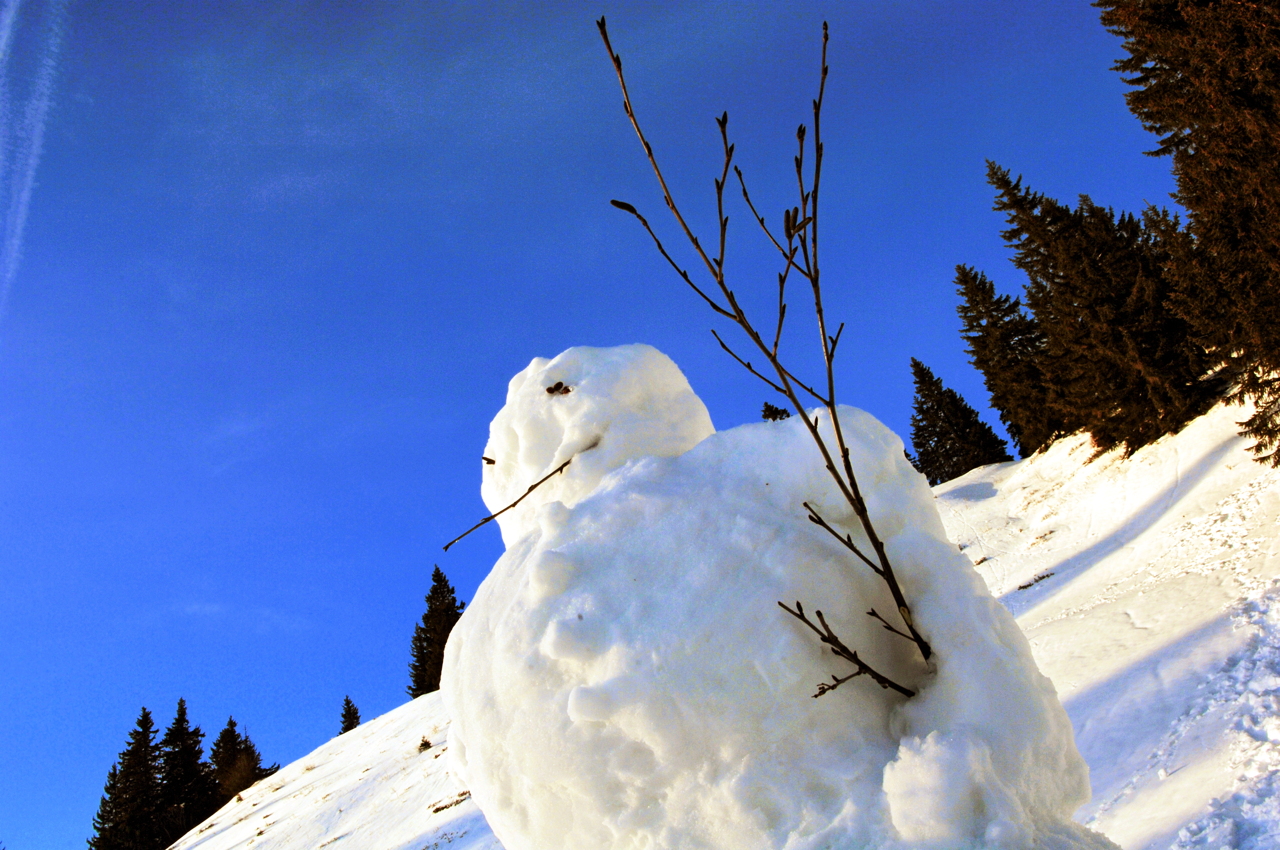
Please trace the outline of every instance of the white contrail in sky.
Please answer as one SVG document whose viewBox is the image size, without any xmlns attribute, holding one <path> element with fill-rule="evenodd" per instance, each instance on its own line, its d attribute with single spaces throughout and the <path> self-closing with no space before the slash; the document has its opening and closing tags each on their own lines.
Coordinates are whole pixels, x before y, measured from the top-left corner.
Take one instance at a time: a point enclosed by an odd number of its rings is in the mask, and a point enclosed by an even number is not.
<svg viewBox="0 0 1280 850">
<path fill-rule="evenodd" d="M 10 56 L 18 15 L 23 0 L 7 0 L 0 12 L 0 120 L 3 124 L 0 146 L 0 188 L 5 205 L 3 235 L 0 245 L 0 319 L 4 315 L 12 285 L 21 256 L 23 235 L 36 171 L 42 151 L 45 125 L 52 96 L 53 83 L 61 42 L 65 0 L 53 0 L 46 11 L 47 23 L 43 43 L 39 48 L 33 80 L 19 126 L 12 125 L 17 116 L 10 99 L 12 95 Z"/>
<path fill-rule="evenodd" d="M 0 12 L 0 71 L 7 66 L 7 60 L 17 14 L 22 4 L 22 0 L 7 0 Z"/>
</svg>

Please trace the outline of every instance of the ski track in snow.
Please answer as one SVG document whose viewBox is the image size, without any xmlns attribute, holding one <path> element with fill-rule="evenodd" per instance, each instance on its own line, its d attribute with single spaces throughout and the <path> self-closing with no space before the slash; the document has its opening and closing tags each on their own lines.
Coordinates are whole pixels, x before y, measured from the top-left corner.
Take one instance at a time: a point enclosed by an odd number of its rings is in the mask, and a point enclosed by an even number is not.
<svg viewBox="0 0 1280 850">
<path fill-rule="evenodd" d="M 1092 771 L 1094 798 L 1076 816 L 1129 850 L 1269 850 L 1280 845 L 1280 470 L 1254 464 L 1235 430 L 1242 409 L 1217 407 L 1183 431 L 1125 458 L 1114 452 L 1096 457 L 1087 437 L 1070 437 L 1027 460 L 982 468 L 936 488 L 937 504 L 953 541 L 976 563 L 993 592 L 1017 617 L 1043 671 L 1055 682 Z M 358 848 L 368 850 L 502 850 L 467 791 L 447 770 L 448 719 L 434 693 L 401 707 L 325 745 L 255 786 L 175 845 L 175 850 Z M 433 747 L 418 752 L 423 735 Z"/>
</svg>

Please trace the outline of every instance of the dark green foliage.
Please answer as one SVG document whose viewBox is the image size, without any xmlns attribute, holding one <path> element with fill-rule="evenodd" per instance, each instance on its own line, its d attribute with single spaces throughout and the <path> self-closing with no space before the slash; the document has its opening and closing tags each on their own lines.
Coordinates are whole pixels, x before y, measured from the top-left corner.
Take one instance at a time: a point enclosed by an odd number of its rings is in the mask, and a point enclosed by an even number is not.
<svg viewBox="0 0 1280 850">
<path fill-rule="evenodd" d="M 93 825 L 95 834 L 88 841 L 88 846 L 94 850 L 162 850 L 167 844 L 164 838 L 159 809 L 160 769 L 159 749 L 155 742 L 156 731 L 150 712 L 144 707 L 129 738 L 128 745 L 110 771 Z"/>
<path fill-rule="evenodd" d="M 1150 207 L 1141 219 L 1127 213 L 1118 216 L 1082 195 L 1075 210 L 1025 187 L 1007 171 L 989 162 L 988 180 L 998 191 L 995 209 L 1005 213 L 1010 227 L 1001 234 L 1015 251 L 1014 264 L 1027 274 L 1026 300 L 1044 340 L 1038 363 L 1043 377 L 1044 405 L 1063 431 L 1088 430 L 1101 450 L 1121 445 L 1129 452 L 1179 428 L 1204 410 L 1214 397 L 1214 385 L 1204 379 L 1210 365 L 1203 348 L 1193 341 L 1186 321 L 1168 307 L 1173 285 L 1165 271 L 1182 242 L 1176 219 Z"/>
<path fill-rule="evenodd" d="M 217 787 L 218 808 L 258 781 L 276 772 L 279 768 L 278 763 L 264 768 L 260 754 L 247 734 L 241 735 L 233 718 L 229 718 L 227 724 L 220 733 L 211 749 L 210 760 Z"/>
<path fill-rule="evenodd" d="M 256 746 L 238 732 L 232 719 L 214 744 L 210 762 L 203 761 L 203 732 L 189 723 L 185 700 L 179 699 L 174 719 L 157 745 L 155 741 L 156 730 L 149 711 L 143 708 L 127 747 L 109 773 L 97 815 L 93 822 L 95 834 L 88 843 L 93 850 L 163 850 L 212 814 L 244 788 L 279 769 L 277 764 L 263 769 Z"/>
<path fill-rule="evenodd" d="M 414 631 L 411 644 L 410 683 L 406 691 L 412 699 L 439 689 L 444 650 L 449 634 L 465 608 L 464 604 L 457 601 L 454 590 L 441 570 L 436 566 L 433 570 L 431 587 L 426 599 L 427 609 Z"/>
<path fill-rule="evenodd" d="M 1042 447 L 1065 430 L 1064 422 L 1050 410 L 1046 402 L 1048 392 L 1042 367 L 1045 346 L 1044 337 L 1036 320 L 1025 312 L 1019 299 L 997 294 L 991 281 L 971 267 L 957 266 L 956 286 L 961 299 L 958 310 L 971 363 L 982 373 L 992 406 L 996 409 L 1020 456 L 1025 457 Z"/>
<path fill-rule="evenodd" d="M 917 455 L 911 462 L 934 485 L 950 480 L 979 466 L 1011 460 L 1006 445 L 959 394 L 948 388 L 921 362 L 912 357 L 911 364 L 915 386 L 915 395 L 911 420 L 911 441 Z"/>
<path fill-rule="evenodd" d="M 1154 155 L 1171 155 L 1178 188 L 1175 198 L 1187 209 L 1189 239 L 1181 245 L 1174 268 L 1177 309 L 1235 387 L 1232 398 L 1255 403 L 1256 411 L 1246 423 L 1244 433 L 1254 439 L 1259 459 L 1280 467 L 1280 43 L 1280 8 L 1274 1 L 1100 0 L 1103 24 L 1123 39 L 1128 56 L 1114 65 L 1136 89 L 1125 95 L 1130 108 L 1147 129 L 1162 136 Z"/>
<path fill-rule="evenodd" d="M 159 795 L 163 847 L 171 844 L 218 809 L 217 786 L 210 765 L 203 760 L 203 733 L 200 728 L 189 725 L 185 700 L 179 699 L 174 719 L 166 731 L 159 745 L 160 778 Z"/>
<path fill-rule="evenodd" d="M 344 699 L 341 712 L 341 726 L 339 734 L 344 734 L 357 728 L 361 722 L 359 711 L 348 695 Z"/>
<path fill-rule="evenodd" d="M 791 414 L 788 410 L 782 407 L 776 406 L 767 401 L 763 403 L 762 414 L 762 419 L 769 421 L 780 421 L 789 418 Z"/>
</svg>

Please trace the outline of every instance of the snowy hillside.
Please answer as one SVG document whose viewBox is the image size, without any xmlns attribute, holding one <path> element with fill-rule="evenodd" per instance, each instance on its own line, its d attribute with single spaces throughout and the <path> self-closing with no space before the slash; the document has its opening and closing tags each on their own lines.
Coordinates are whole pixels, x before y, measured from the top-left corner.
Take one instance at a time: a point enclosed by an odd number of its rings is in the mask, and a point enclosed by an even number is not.
<svg viewBox="0 0 1280 850">
<path fill-rule="evenodd" d="M 1025 631 L 1041 669 L 1055 682 L 1092 772 L 1093 799 L 1077 816 L 1130 850 L 1199 847 L 1259 850 L 1280 845 L 1280 804 L 1275 796 L 1280 753 L 1280 609 L 1276 607 L 1280 504 L 1280 472 L 1254 465 L 1234 431 L 1241 409 L 1220 407 L 1185 429 L 1125 460 L 1112 453 L 1092 460 L 1086 439 L 1071 438 L 1028 460 L 981 469 L 934 489 L 947 530 Z M 448 722 L 434 693 L 338 737 L 249 790 L 176 845 L 184 850 L 356 848 L 363 850 L 487 849 L 500 847 L 468 793 L 447 770 Z"/>
<path fill-rule="evenodd" d="M 1093 799 L 1077 816 L 1128 849 L 1180 847 L 1273 848 L 1280 845 L 1280 804 L 1276 771 L 1280 766 L 1280 590 L 1280 472 L 1252 463 L 1234 424 L 1246 415 L 1239 407 L 1219 408 L 1190 424 L 1182 433 L 1151 445 L 1125 460 L 1113 452 L 1088 462 L 1092 449 L 1086 437 L 1067 438 L 1029 460 L 979 469 L 935 489 L 949 534 L 977 564 L 991 589 L 1015 615 L 1031 642 L 1039 666 L 1054 682 L 1076 729 L 1077 744 L 1091 766 Z"/>
<path fill-rule="evenodd" d="M 253 786 L 174 845 L 183 850 L 229 850 L 235 848 L 310 850 L 327 847 L 367 850 L 502 850 L 467 791 L 456 783 L 445 768 L 449 726 L 437 692 L 419 698 L 326 743 L 308 755 Z"/>
</svg>

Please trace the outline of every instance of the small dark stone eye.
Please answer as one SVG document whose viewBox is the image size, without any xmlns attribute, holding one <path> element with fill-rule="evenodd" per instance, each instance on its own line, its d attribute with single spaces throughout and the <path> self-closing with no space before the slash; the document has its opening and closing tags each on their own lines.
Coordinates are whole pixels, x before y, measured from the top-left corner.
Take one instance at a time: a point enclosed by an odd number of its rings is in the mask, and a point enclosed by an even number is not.
<svg viewBox="0 0 1280 850">
<path fill-rule="evenodd" d="M 546 388 L 546 393 L 553 395 L 565 395 L 570 393 L 572 389 L 561 381 L 557 381 L 555 384 Z"/>
</svg>

